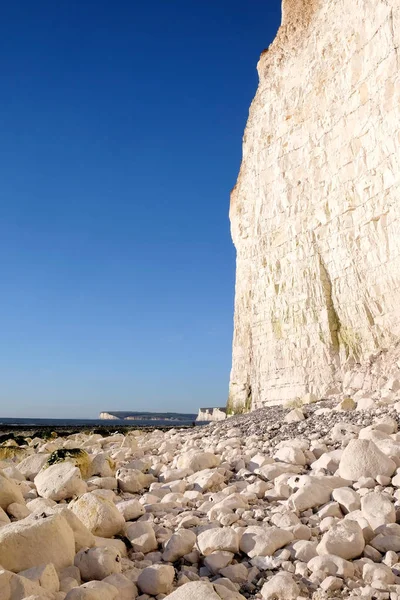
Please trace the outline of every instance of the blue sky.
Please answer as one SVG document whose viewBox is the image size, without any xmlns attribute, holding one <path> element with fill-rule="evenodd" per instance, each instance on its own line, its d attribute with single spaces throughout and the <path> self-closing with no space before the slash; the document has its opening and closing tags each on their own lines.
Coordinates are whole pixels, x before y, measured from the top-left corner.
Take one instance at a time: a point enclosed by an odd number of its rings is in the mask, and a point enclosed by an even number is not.
<svg viewBox="0 0 400 600">
<path fill-rule="evenodd" d="M 234 186 L 241 159 L 241 141 L 249 107 L 257 86 L 256 63 L 261 52 L 273 40 L 280 21 L 280 0 L 154 0 L 150 2 L 98 0 L 16 0 L 2 4 L 0 11 L 0 162 L 1 166 L 0 217 L 0 416 L 95 418 L 100 410 L 142 410 L 195 412 L 200 405 L 224 405 L 227 397 L 232 342 L 235 255 L 230 236 L 228 216 L 230 190 Z"/>
</svg>

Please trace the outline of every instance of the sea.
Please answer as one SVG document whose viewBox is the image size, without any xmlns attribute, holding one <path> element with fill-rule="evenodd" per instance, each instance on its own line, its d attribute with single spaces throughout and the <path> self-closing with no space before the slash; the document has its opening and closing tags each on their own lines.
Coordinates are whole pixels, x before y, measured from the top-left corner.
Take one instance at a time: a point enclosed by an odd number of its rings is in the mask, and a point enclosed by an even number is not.
<svg viewBox="0 0 400 600">
<path fill-rule="evenodd" d="M 135 419 L 115 419 L 111 420 L 103 419 L 54 419 L 32 418 L 0 418 L 0 426 L 6 426 L 25 427 L 29 428 L 34 427 L 86 427 L 91 428 L 100 426 L 114 428 L 119 427 L 144 427 L 148 426 L 155 427 L 169 427 L 190 426 L 194 424 L 197 414 L 177 414 L 173 416 L 161 413 L 150 418 L 146 415 L 141 416 L 140 413 L 135 415 Z"/>
</svg>

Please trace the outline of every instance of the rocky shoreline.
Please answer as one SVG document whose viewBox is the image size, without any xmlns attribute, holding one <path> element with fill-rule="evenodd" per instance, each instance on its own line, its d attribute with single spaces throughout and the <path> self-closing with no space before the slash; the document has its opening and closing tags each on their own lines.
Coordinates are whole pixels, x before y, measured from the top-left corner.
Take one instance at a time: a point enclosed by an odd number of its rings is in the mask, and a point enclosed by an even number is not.
<svg viewBox="0 0 400 600">
<path fill-rule="evenodd" d="M 0 600 L 128 600 L 135 599 L 205 600 L 234 599 L 296 600 L 337 598 L 400 600 L 400 405 L 396 403 L 359 410 L 363 404 L 346 399 L 339 403 L 331 401 L 289 408 L 271 407 L 199 428 L 109 431 L 110 427 L 94 432 L 81 431 L 27 438 L 3 435 L 0 451 Z"/>
</svg>

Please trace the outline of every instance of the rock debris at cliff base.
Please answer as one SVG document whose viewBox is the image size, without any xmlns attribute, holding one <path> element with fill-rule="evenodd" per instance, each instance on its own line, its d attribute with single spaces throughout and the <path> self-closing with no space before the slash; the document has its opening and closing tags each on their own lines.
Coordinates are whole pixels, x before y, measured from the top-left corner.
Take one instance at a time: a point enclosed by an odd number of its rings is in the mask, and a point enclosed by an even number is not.
<svg viewBox="0 0 400 600">
<path fill-rule="evenodd" d="M 400 338 L 400 21 L 400 0 L 283 0 L 283 24 L 268 51 L 262 53 L 258 64 L 259 86 L 251 106 L 243 142 L 243 158 L 237 182 L 231 196 L 230 214 L 232 235 L 237 253 L 234 336 L 229 405 L 236 412 L 246 407 L 257 408 L 271 402 L 290 400 L 310 392 L 322 398 L 334 387 L 342 391 L 346 376 L 360 365 L 367 365 L 370 355 L 393 346 Z"/>
<path fill-rule="evenodd" d="M 345 599 L 400 600 L 400 391 L 396 391 L 390 405 L 377 402 L 367 408 L 349 398 L 292 407 L 269 407 L 200 428 L 107 435 L 81 433 L 49 440 L 38 438 L 10 442 L 0 448 L 0 600 L 151 600 L 214 600 L 225 599 L 306 600 Z"/>
</svg>

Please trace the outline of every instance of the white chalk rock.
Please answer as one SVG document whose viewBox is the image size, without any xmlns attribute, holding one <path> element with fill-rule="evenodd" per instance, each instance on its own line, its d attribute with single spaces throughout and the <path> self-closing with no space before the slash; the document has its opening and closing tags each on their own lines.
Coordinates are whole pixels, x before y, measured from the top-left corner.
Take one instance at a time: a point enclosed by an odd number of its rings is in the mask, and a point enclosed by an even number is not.
<svg viewBox="0 0 400 600">
<path fill-rule="evenodd" d="M 240 540 L 240 550 L 252 558 L 256 556 L 270 556 L 279 549 L 291 542 L 294 538 L 293 534 L 290 531 L 273 527 L 249 526 L 245 530 Z"/>
<path fill-rule="evenodd" d="M 147 479 L 145 475 L 141 471 L 134 469 L 128 469 L 122 468 L 117 470 L 116 477 L 118 484 L 119 489 L 125 492 L 133 493 L 137 493 L 145 488 Z"/>
<path fill-rule="evenodd" d="M 122 569 L 121 564 L 121 554 L 113 547 L 98 547 L 85 550 L 82 550 L 76 554 L 74 563 L 79 569 L 83 581 L 102 580 L 110 575 L 121 573 Z"/>
<path fill-rule="evenodd" d="M 134 499 L 131 499 L 116 503 L 116 507 L 123 516 L 126 521 L 130 521 L 134 520 L 138 518 L 146 512 L 143 506 L 138 500 Z"/>
<path fill-rule="evenodd" d="M 345 514 L 355 511 L 360 509 L 361 503 L 360 496 L 355 491 L 348 487 L 334 489 L 332 493 L 332 498 L 338 503 Z"/>
<path fill-rule="evenodd" d="M 22 460 L 18 465 L 18 469 L 25 478 L 31 481 L 33 481 L 36 476 L 41 470 L 46 463 L 50 455 L 51 454 L 45 453 L 37 453 L 29 456 Z"/>
<path fill-rule="evenodd" d="M 225 578 L 234 583 L 242 584 L 246 582 L 248 577 L 248 570 L 246 566 L 242 563 L 238 563 L 236 564 L 232 564 L 220 570 L 220 575 Z"/>
<path fill-rule="evenodd" d="M 125 520 L 113 502 L 101 496 L 94 493 L 86 493 L 70 505 L 72 512 L 78 517 L 88 530 L 96 536 L 109 538 L 123 531 L 125 526 Z"/>
<path fill-rule="evenodd" d="M 36 520 L 30 518 L 0 528 L 0 564 L 6 569 L 16 572 L 49 563 L 53 563 L 57 570 L 72 565 L 75 554 L 75 543 L 73 533 L 66 520 L 61 515 L 56 515 Z"/>
<path fill-rule="evenodd" d="M 32 514 L 39 514 L 45 511 L 50 508 L 56 507 L 57 503 L 52 500 L 47 499 L 38 497 L 28 501 L 27 503 L 27 507 Z"/>
<path fill-rule="evenodd" d="M 305 420 L 305 416 L 301 408 L 295 408 L 289 412 L 284 418 L 284 422 L 287 423 L 296 423 Z"/>
<path fill-rule="evenodd" d="M 249 471 L 253 472 L 256 469 L 266 465 L 266 464 L 270 464 L 274 462 L 272 458 L 263 454 L 259 453 L 255 455 L 254 455 L 249 462 L 248 467 Z"/>
<path fill-rule="evenodd" d="M 217 551 L 209 555 L 204 558 L 204 564 L 213 574 L 217 574 L 222 569 L 228 566 L 232 561 L 235 555 L 231 552 L 221 551 Z"/>
<path fill-rule="evenodd" d="M 367 584 L 372 584 L 377 581 L 390 585 L 395 582 L 395 577 L 391 569 L 387 565 L 383 564 L 374 564 L 366 563 L 363 567 L 362 576 L 363 574 L 363 581 Z"/>
<path fill-rule="evenodd" d="M 16 520 L 21 520 L 29 516 L 31 513 L 30 511 L 25 504 L 11 503 L 7 508 L 7 514 L 11 517 Z"/>
<path fill-rule="evenodd" d="M 289 464 L 283 463 L 275 463 L 273 464 L 268 464 L 260 468 L 255 470 L 256 474 L 268 481 L 273 481 L 278 477 L 286 473 L 290 473 L 292 474 L 301 472 L 302 467 L 298 465 Z"/>
<path fill-rule="evenodd" d="M 24 577 L 3 569 L 0 569 L 0 600 L 27 600 L 32 597 L 36 600 L 54 600 L 54 595 L 43 588 L 33 581 L 28 578 Z"/>
<path fill-rule="evenodd" d="M 175 573 L 174 567 L 167 565 L 157 564 L 145 568 L 140 574 L 137 581 L 137 584 L 140 590 L 144 593 L 153 596 L 160 594 L 168 594 L 172 589 Z"/>
<path fill-rule="evenodd" d="M 0 470 L 0 508 L 5 509 L 12 503 L 25 504 L 25 501 L 21 492 L 18 486 L 15 482 L 11 480 L 7 477 Z"/>
<path fill-rule="evenodd" d="M 207 556 L 216 551 L 225 551 L 237 553 L 239 549 L 239 537 L 236 531 L 229 527 L 225 527 L 221 528 L 215 528 L 209 529 L 200 533 L 197 538 L 197 544 L 200 551 L 203 556 Z"/>
<path fill-rule="evenodd" d="M 264 600 L 296 600 L 300 593 L 300 589 L 290 573 L 282 572 L 274 576 L 264 584 L 261 590 L 261 595 Z"/>
<path fill-rule="evenodd" d="M 339 590 L 343 587 L 343 580 L 340 578 L 332 576 L 328 576 L 321 582 L 320 587 L 323 591 L 328 592 L 333 592 Z"/>
<path fill-rule="evenodd" d="M 367 410 L 377 407 L 375 402 L 372 398 L 368 397 L 363 397 L 365 398 L 360 398 L 357 402 L 357 409 L 358 411 Z"/>
<path fill-rule="evenodd" d="M 323 480 L 320 482 L 313 482 L 307 483 L 293 494 L 290 497 L 288 501 L 288 506 L 292 509 L 300 512 L 317 507 L 330 501 L 332 489 L 329 485 L 325 485 Z"/>
<path fill-rule="evenodd" d="M 365 546 L 365 542 L 362 530 L 356 521 L 348 520 L 342 520 L 325 533 L 317 547 L 317 551 L 319 555 L 331 554 L 336 555 L 347 560 L 360 556 L 363 551 Z"/>
<path fill-rule="evenodd" d="M 335 450 L 330 452 L 326 452 L 321 455 L 316 461 L 312 462 L 311 467 L 314 470 L 324 469 L 331 473 L 335 473 L 338 468 L 343 450 L 339 449 L 340 450 Z"/>
<path fill-rule="evenodd" d="M 77 516 L 77 515 L 64 505 L 61 504 L 44 511 L 46 515 L 55 514 L 59 514 L 64 517 L 73 531 L 75 542 L 75 551 L 78 552 L 84 548 L 92 548 L 95 544 L 95 537 L 82 522 Z"/>
<path fill-rule="evenodd" d="M 20 482 L 24 481 L 25 483 L 25 478 L 15 465 L 11 465 L 6 467 L 5 466 L 2 470 L 3 474 L 4 475 L 10 479 Z"/>
<path fill-rule="evenodd" d="M 94 456 L 89 468 L 89 477 L 98 476 L 102 478 L 114 477 L 115 471 L 115 464 L 112 458 L 108 454 L 104 452 L 100 452 Z"/>
<path fill-rule="evenodd" d="M 115 549 L 120 553 L 121 557 L 126 558 L 128 553 L 125 543 L 120 539 L 108 538 L 104 538 L 96 536 L 95 539 L 95 547 L 98 548 L 111 547 Z"/>
<path fill-rule="evenodd" d="M 117 600 L 119 596 L 119 592 L 117 588 L 110 584 L 102 581 L 91 581 L 69 591 L 63 600 Z"/>
<path fill-rule="evenodd" d="M 86 484 L 82 479 L 80 469 L 72 463 L 68 461 L 64 461 L 45 468 L 33 479 L 38 493 L 41 497 L 53 500 L 57 502 L 59 501 L 76 497 L 86 492 L 87 488 Z"/>
<path fill-rule="evenodd" d="M 0 527 L 4 525 L 4 524 L 8 524 L 11 522 L 9 517 L 5 511 L 0 507 Z M 13 506 L 13 504 L 12 504 L 8 506 Z"/>
<path fill-rule="evenodd" d="M 291 552 L 292 558 L 295 560 L 299 560 L 305 563 L 309 562 L 313 558 L 317 555 L 317 542 L 304 540 L 300 540 L 290 544 L 289 548 Z"/>
<path fill-rule="evenodd" d="M 355 568 L 353 563 L 342 558 L 336 555 L 322 555 L 313 558 L 307 563 L 307 567 L 312 573 L 317 572 L 321 572 L 327 576 L 352 577 L 354 576 Z"/>
<path fill-rule="evenodd" d="M 362 514 L 367 520 L 373 530 L 374 530 L 383 525 L 396 522 L 396 512 L 393 504 L 387 494 L 385 494 L 378 492 L 371 492 L 362 497 L 361 502 L 361 508 Z"/>
<path fill-rule="evenodd" d="M 190 451 L 183 454 L 178 457 L 177 464 L 177 469 L 190 469 L 195 472 L 216 467 L 220 464 L 220 458 L 214 454 L 209 452 L 202 452 L 196 450 Z"/>
<path fill-rule="evenodd" d="M 396 463 L 385 455 L 372 441 L 361 439 L 352 439 L 346 447 L 342 455 L 339 466 L 339 473 L 341 477 L 352 481 L 356 481 L 362 477 L 371 477 L 375 478 L 379 475 L 391 476 L 396 469 Z"/>
<path fill-rule="evenodd" d="M 128 577 L 122 574 L 114 574 L 107 577 L 102 582 L 107 583 L 115 587 L 118 591 L 118 600 L 132 600 L 137 597 L 138 593 L 137 588 L 134 582 Z"/>
<path fill-rule="evenodd" d="M 290 446 L 286 446 L 281 448 L 276 452 L 274 456 L 275 460 L 282 462 L 291 464 L 304 466 L 306 463 L 306 458 L 303 452 L 300 448 Z"/>
<path fill-rule="evenodd" d="M 164 600 L 221 600 L 221 596 L 216 593 L 214 587 L 211 583 L 203 581 L 196 581 L 192 582 L 186 583 L 167 596 Z"/>
<path fill-rule="evenodd" d="M 196 534 L 189 530 L 181 529 L 174 533 L 167 542 L 163 554 L 163 560 L 167 562 L 174 562 L 185 555 L 191 552 L 196 542 Z"/>
<path fill-rule="evenodd" d="M 158 549 L 158 545 L 153 527 L 150 522 L 143 522 L 139 521 L 128 525 L 126 529 L 126 536 L 131 543 L 134 551 L 146 553 L 154 551 Z"/>
<path fill-rule="evenodd" d="M 190 476 L 189 476 L 187 480 L 189 484 L 193 484 L 194 490 L 197 491 L 204 492 L 224 482 L 224 477 L 222 473 L 215 469 L 207 469 L 197 472 Z"/>
<path fill-rule="evenodd" d="M 19 575 L 24 577 L 36 583 L 36 584 L 49 592 L 58 592 L 60 588 L 60 583 L 58 574 L 55 568 L 54 564 L 50 563 L 46 564 L 26 570 L 20 572 Z"/>
</svg>

